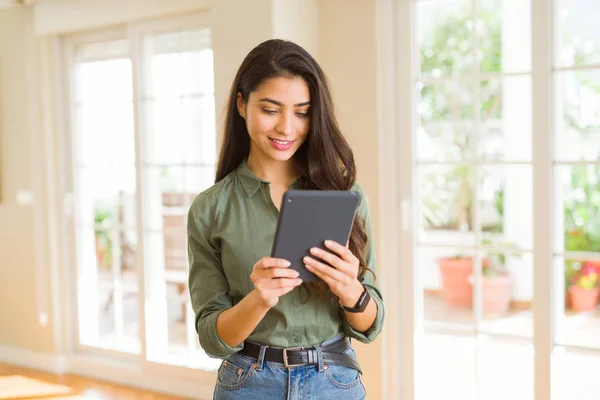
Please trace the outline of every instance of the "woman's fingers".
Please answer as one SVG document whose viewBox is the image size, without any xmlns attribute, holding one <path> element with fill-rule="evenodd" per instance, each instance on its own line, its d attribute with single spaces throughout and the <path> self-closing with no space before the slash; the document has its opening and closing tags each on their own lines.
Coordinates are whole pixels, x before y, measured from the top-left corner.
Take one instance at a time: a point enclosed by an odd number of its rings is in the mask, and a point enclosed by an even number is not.
<svg viewBox="0 0 600 400">
<path fill-rule="evenodd" d="M 313 259 L 314 262 L 306 263 L 306 268 L 325 282 L 333 291 L 342 285 L 342 283 L 339 279 L 339 275 L 335 278 L 333 273 L 343 275 L 340 272 L 329 266 L 327 266 Z M 341 279 L 344 281 L 347 279 L 342 277 Z"/>
<path fill-rule="evenodd" d="M 343 284 L 345 284 L 347 280 L 351 280 L 350 276 L 343 271 L 332 267 L 316 260 L 310 257 L 305 257 L 303 260 L 306 265 L 308 270 L 314 273 L 323 279 L 323 277 L 328 277 Z"/>
<path fill-rule="evenodd" d="M 290 262 L 284 259 L 268 257 L 265 257 L 260 260 L 259 261 L 256 265 L 257 266 L 264 269 L 278 267 L 282 268 L 286 268 L 290 266 Z"/>
<path fill-rule="evenodd" d="M 269 257 L 264 257 L 257 262 L 254 266 L 250 278 L 257 292 L 268 307 L 272 307 L 278 302 L 278 298 L 288 293 L 301 284 L 302 280 L 298 278 L 299 272 L 289 268 L 290 262 L 286 260 Z"/>
<path fill-rule="evenodd" d="M 357 260 L 353 253 L 352 253 L 347 246 L 343 246 L 335 241 L 327 240 L 324 243 L 327 248 L 333 251 L 341 257 L 344 260 L 350 263 L 352 263 Z"/>
<path fill-rule="evenodd" d="M 265 271 L 264 270 L 265 278 L 275 279 L 276 278 L 296 278 L 300 275 L 299 274 L 296 270 L 285 268 L 270 268 L 269 270 Z"/>
<path fill-rule="evenodd" d="M 310 253 L 315 256 L 319 258 L 332 266 L 338 269 L 343 270 L 345 266 L 345 261 L 337 255 L 321 249 L 316 247 L 310 249 Z"/>
<path fill-rule="evenodd" d="M 261 291 L 271 295 L 275 292 L 281 289 L 289 289 L 288 291 L 298 286 L 302 283 L 302 280 L 298 278 L 280 278 L 278 279 L 264 279 L 259 281 L 255 283 L 255 287 Z"/>
<path fill-rule="evenodd" d="M 292 288 L 298 286 L 302 283 L 302 280 L 298 278 L 281 278 L 279 279 L 271 279 L 265 282 L 264 287 L 266 289 L 274 289 L 287 288 L 291 287 Z"/>
<path fill-rule="evenodd" d="M 262 286 L 260 282 L 281 281 L 294 280 L 299 277 L 299 273 L 294 270 L 286 268 L 270 268 L 266 269 L 258 269 L 253 272 L 250 277 L 252 282 L 256 285 Z"/>
</svg>

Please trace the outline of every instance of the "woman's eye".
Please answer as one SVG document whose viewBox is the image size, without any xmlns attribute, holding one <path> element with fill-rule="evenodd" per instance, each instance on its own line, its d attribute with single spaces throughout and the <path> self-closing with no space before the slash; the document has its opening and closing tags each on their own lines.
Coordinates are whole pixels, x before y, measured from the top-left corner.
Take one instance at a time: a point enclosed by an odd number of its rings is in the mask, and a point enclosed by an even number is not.
<svg viewBox="0 0 600 400">
<path fill-rule="evenodd" d="M 306 118 L 310 115 L 307 113 L 297 113 L 298 116 L 304 118 Z"/>
<path fill-rule="evenodd" d="M 275 110 L 265 109 L 263 108 L 262 110 L 265 114 L 272 115 L 276 114 L 278 112 Z"/>
</svg>

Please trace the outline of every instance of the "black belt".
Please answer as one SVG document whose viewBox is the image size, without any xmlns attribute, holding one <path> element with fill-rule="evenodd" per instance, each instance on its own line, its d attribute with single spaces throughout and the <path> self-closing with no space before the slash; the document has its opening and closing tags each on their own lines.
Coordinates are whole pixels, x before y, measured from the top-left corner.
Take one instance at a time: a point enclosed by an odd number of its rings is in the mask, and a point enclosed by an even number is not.
<svg viewBox="0 0 600 400">
<path fill-rule="evenodd" d="M 268 346 L 265 351 L 264 360 L 284 364 L 286 368 L 307 365 L 318 365 L 318 355 L 315 347 L 274 348 Z M 337 365 L 353 368 L 363 374 L 359 364 L 352 356 L 343 353 L 351 347 L 350 341 L 346 336 L 339 340 L 321 347 L 321 352 L 324 364 Z M 260 351 L 261 345 L 245 341 L 243 349 L 239 353 L 253 358 L 258 359 Z"/>
</svg>

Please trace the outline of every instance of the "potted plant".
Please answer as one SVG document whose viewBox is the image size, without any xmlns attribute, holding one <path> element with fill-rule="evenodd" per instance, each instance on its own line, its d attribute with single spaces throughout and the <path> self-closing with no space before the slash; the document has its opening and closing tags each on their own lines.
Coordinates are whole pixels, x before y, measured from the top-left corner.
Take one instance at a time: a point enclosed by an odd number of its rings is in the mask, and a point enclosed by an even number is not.
<svg viewBox="0 0 600 400">
<path fill-rule="evenodd" d="M 584 312 L 593 311 L 597 306 L 600 293 L 600 289 L 598 286 L 598 274 L 594 265 L 586 263 L 577 274 L 573 277 L 572 282 L 568 288 L 568 294 L 571 307 L 575 312 Z"/>
<path fill-rule="evenodd" d="M 499 254 L 487 254 L 482 257 L 482 269 L 481 280 L 483 312 L 505 312 L 509 309 L 512 292 L 512 278 L 506 267 L 506 256 L 513 256 L 521 257 L 522 252 L 515 244 L 507 242 L 493 244 L 493 240 L 485 239 L 481 244 L 488 245 L 494 244 L 494 249 L 499 251 Z M 438 259 L 442 283 L 442 297 L 447 304 L 458 307 L 472 307 L 473 297 L 473 285 L 474 281 L 473 272 L 473 257 L 462 255 Z"/>
<path fill-rule="evenodd" d="M 486 256 L 489 261 L 482 270 L 481 282 L 482 298 L 482 306 L 483 312 L 496 313 L 500 313 L 508 311 L 512 295 L 512 277 L 507 268 L 506 260 L 508 256 L 521 258 L 522 251 L 516 244 L 509 242 L 494 242 L 489 239 L 485 239 L 482 244 L 494 246 L 494 250 L 499 252 Z M 471 276 L 470 283 L 475 280 Z"/>
<path fill-rule="evenodd" d="M 442 297 L 447 304 L 458 307 L 472 307 L 472 288 L 469 281 L 472 274 L 474 261 L 473 257 L 460 254 L 455 256 L 441 258 L 437 260 L 441 277 L 441 289 Z M 482 262 L 483 269 L 487 266 L 488 260 L 484 258 Z"/>
</svg>

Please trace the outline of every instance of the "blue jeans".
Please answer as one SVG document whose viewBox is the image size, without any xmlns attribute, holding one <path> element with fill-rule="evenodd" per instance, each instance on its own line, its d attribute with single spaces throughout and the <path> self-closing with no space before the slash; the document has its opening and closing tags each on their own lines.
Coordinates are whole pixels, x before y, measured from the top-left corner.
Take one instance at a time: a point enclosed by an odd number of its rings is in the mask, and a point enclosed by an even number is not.
<svg viewBox="0 0 600 400">
<path fill-rule="evenodd" d="M 256 359 L 235 353 L 223 361 L 218 371 L 214 396 L 214 400 L 284 400 L 325 399 L 348 400 L 362 400 L 366 398 L 366 390 L 360 378 L 360 373 L 352 368 L 336 365 L 328 365 L 323 363 L 322 357 L 319 358 L 319 365 L 310 365 L 286 368 L 283 364 Z M 356 353 L 350 348 L 344 352 L 356 358 Z M 324 345 L 336 340 L 336 338 L 323 344 Z"/>
</svg>

